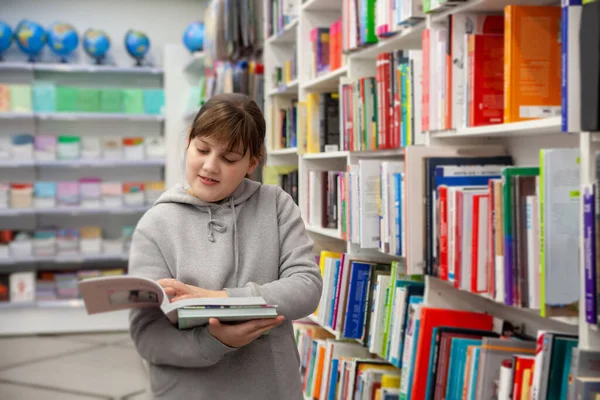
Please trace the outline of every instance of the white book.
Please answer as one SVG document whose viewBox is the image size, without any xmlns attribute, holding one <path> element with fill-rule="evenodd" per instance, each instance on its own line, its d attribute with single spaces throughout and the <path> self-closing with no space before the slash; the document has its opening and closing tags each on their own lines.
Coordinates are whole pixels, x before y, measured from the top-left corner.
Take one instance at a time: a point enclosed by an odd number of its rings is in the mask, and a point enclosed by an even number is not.
<svg viewBox="0 0 600 400">
<path fill-rule="evenodd" d="M 488 215 L 489 203 L 489 197 L 486 196 L 479 198 L 478 232 L 478 253 L 477 265 L 473 267 L 477 268 L 477 278 L 475 291 L 478 293 L 482 293 L 487 292 L 488 287 L 488 267 L 487 263 L 488 257 L 488 247 L 489 225 Z"/>
<path fill-rule="evenodd" d="M 321 227 L 322 215 L 323 214 L 321 197 L 322 195 L 322 180 L 321 171 L 311 170 L 309 172 L 309 191 L 310 201 L 309 216 L 308 220 L 310 225 L 317 226 Z"/>
<path fill-rule="evenodd" d="M 403 335 L 403 322 L 405 318 L 405 307 L 407 296 L 406 288 L 402 287 L 396 287 L 396 292 L 395 292 L 393 309 L 394 313 L 392 319 L 392 325 L 390 333 L 392 340 L 390 344 L 389 355 L 389 359 L 394 365 L 398 365 L 401 361 L 400 356 L 400 351 Z"/>
<path fill-rule="evenodd" d="M 563 306 L 578 303 L 580 292 L 579 273 L 573 273 L 573 266 L 579 265 L 580 210 L 579 192 L 580 188 L 580 166 L 579 161 L 580 153 L 579 149 L 543 149 L 540 153 L 540 190 L 544 205 L 540 210 L 543 214 L 543 228 L 540 232 L 543 245 L 541 262 L 543 266 L 545 291 L 545 304 L 540 304 L 543 310 L 545 305 L 554 306 Z"/>
<path fill-rule="evenodd" d="M 378 290 L 376 302 L 374 309 L 375 322 L 371 321 L 371 325 L 375 328 L 371 329 L 373 334 L 369 351 L 374 354 L 381 354 L 383 347 L 383 339 L 385 326 L 385 308 L 391 277 L 388 275 L 378 275 Z"/>
<path fill-rule="evenodd" d="M 379 191 L 380 190 L 379 183 L 380 166 L 381 162 L 378 160 L 359 160 L 359 188 L 360 238 L 359 242 L 362 248 L 378 248 L 379 244 L 379 217 L 378 213 Z"/>
<path fill-rule="evenodd" d="M 334 260 L 331 258 L 326 258 L 324 264 L 323 290 L 322 291 L 319 307 L 318 319 L 321 326 L 325 326 L 328 318 L 328 314 L 330 307 L 330 301 L 329 301 L 333 284 L 333 264 Z"/>
<path fill-rule="evenodd" d="M 16 272 L 10 274 L 9 278 L 10 298 L 9 296 L 10 302 L 18 303 L 31 302 L 35 301 L 35 272 Z"/>
<path fill-rule="evenodd" d="M 498 387 L 498 395 L 497 400 L 510 400 L 512 396 L 513 370 L 512 364 L 510 367 L 502 365 L 500 369 L 500 373 Z"/>
<path fill-rule="evenodd" d="M 360 243 L 360 202 L 359 195 L 360 191 L 359 182 L 359 166 L 355 164 L 349 167 L 350 172 L 351 176 L 351 217 L 352 243 Z"/>
<path fill-rule="evenodd" d="M 563 39 L 566 35 L 566 42 L 561 46 L 562 56 L 562 131 L 576 133 L 581 131 L 581 96 L 579 31 L 581 26 L 582 8 L 581 1 L 577 4 L 572 0 L 562 0 L 562 16 L 561 29 L 564 30 Z"/>
<path fill-rule="evenodd" d="M 404 164 L 401 162 L 396 162 L 384 161 L 381 165 L 381 180 L 381 191 L 382 195 L 381 200 L 382 213 L 381 222 L 381 243 L 380 250 L 385 253 L 392 253 L 392 245 L 395 241 L 395 235 L 391 234 L 395 225 L 395 205 L 394 200 L 395 196 L 394 183 L 394 174 L 404 172 Z"/>
</svg>

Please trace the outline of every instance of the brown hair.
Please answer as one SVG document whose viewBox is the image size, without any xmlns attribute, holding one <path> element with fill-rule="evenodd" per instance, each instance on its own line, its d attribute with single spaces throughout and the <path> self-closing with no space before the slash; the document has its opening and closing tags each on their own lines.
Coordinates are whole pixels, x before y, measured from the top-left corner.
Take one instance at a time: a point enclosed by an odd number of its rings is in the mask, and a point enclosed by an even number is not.
<svg viewBox="0 0 600 400">
<path fill-rule="evenodd" d="M 236 151 L 241 147 L 244 153 L 249 152 L 251 158 L 263 159 L 265 153 L 264 146 L 266 126 L 264 117 L 258 105 L 246 95 L 238 93 L 226 93 L 213 96 L 201 107 L 193 122 L 188 138 L 190 142 L 197 137 L 203 137 L 229 143 L 228 151 Z"/>
</svg>

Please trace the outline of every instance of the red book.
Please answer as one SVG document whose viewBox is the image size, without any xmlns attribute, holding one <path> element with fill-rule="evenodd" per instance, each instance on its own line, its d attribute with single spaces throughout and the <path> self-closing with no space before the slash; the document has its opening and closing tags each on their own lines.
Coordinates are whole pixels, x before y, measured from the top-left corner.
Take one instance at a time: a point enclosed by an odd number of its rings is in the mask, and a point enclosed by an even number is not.
<svg viewBox="0 0 600 400">
<path fill-rule="evenodd" d="M 488 184 L 488 239 L 487 263 L 488 273 L 487 277 L 488 281 L 487 286 L 488 290 L 488 294 L 495 298 L 495 237 L 494 222 L 495 205 L 494 184 L 494 180 L 490 180 Z"/>
<path fill-rule="evenodd" d="M 523 382 L 523 377 L 525 370 L 529 369 L 533 369 L 535 357 L 523 356 L 518 355 L 514 357 L 516 361 L 515 361 L 513 377 L 513 393 L 512 400 L 520 400 L 522 399 L 521 395 L 523 384 L 529 385 L 529 382 Z"/>
<path fill-rule="evenodd" d="M 391 143 L 390 139 L 391 135 L 390 128 L 390 109 L 391 105 L 390 98 L 390 73 L 391 53 L 383 53 L 381 56 L 381 76 L 380 74 L 381 82 L 381 119 L 382 125 L 380 125 L 378 140 L 378 148 L 382 149 L 391 148 Z"/>
<path fill-rule="evenodd" d="M 438 216 L 439 214 L 439 226 L 438 230 L 439 234 L 439 278 L 443 280 L 448 280 L 448 208 L 448 187 L 443 185 L 438 187 L 439 209 Z"/>
<path fill-rule="evenodd" d="M 415 360 L 411 400 L 424 400 L 426 392 L 428 376 L 432 334 L 433 328 L 444 326 L 485 330 L 492 330 L 493 324 L 493 317 L 485 314 L 466 311 L 421 307 L 421 313 L 420 326 Z"/>
<path fill-rule="evenodd" d="M 463 218 L 463 203 L 464 195 L 463 190 L 459 189 L 455 191 L 455 206 L 456 220 L 455 218 L 456 223 L 453 229 L 455 229 L 454 244 L 454 283 L 455 288 L 460 289 L 461 287 L 461 280 L 462 250 L 462 238 L 463 226 L 462 222 Z"/>
<path fill-rule="evenodd" d="M 393 71 L 394 77 L 394 81 L 395 85 L 393 93 L 393 114 L 394 116 L 392 138 L 392 147 L 397 148 L 401 147 L 401 104 L 400 100 L 401 92 L 401 75 L 400 70 L 398 67 L 398 59 L 396 59 L 395 66 L 395 70 Z"/>
<path fill-rule="evenodd" d="M 478 126 L 503 123 L 504 115 L 504 37 L 492 35 L 468 35 L 468 108 L 469 126 Z"/>
</svg>

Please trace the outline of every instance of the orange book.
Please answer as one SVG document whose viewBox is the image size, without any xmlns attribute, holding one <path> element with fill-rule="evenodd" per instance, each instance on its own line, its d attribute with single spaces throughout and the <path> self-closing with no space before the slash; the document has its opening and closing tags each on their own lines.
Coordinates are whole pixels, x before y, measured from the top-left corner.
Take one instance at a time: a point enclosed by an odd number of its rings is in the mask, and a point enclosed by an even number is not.
<svg viewBox="0 0 600 400">
<path fill-rule="evenodd" d="M 560 116 L 561 106 L 561 44 L 560 40 L 561 8 L 550 6 L 527 6 L 509 5 L 505 9 L 504 84 L 504 122 L 508 123 L 554 116 Z"/>
<path fill-rule="evenodd" d="M 0 87 L 0 112 L 6 112 L 10 111 L 10 87 L 7 85 L 1 84 Z"/>
<path fill-rule="evenodd" d="M 439 327 L 443 326 L 484 330 L 492 330 L 493 324 L 493 318 L 489 315 L 465 311 L 422 307 L 418 342 L 416 352 L 416 357 L 414 368 L 411 400 L 424 400 L 426 392 L 428 376 L 432 334 L 433 328 Z"/>
<path fill-rule="evenodd" d="M 311 398 L 318 400 L 320 396 L 321 387 L 323 375 L 323 370 L 326 350 L 326 346 L 320 346 L 318 350 L 317 359 L 317 367 L 314 373 L 316 375 L 313 393 L 313 397 Z"/>
</svg>

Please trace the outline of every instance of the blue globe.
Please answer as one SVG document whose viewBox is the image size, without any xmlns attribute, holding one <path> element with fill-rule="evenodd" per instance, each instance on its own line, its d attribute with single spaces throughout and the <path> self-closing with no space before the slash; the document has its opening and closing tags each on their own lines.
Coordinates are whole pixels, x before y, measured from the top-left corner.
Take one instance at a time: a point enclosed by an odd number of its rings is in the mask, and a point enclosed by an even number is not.
<svg viewBox="0 0 600 400">
<path fill-rule="evenodd" d="M 3 52 L 9 49 L 12 43 L 13 38 L 13 34 L 12 30 L 9 25 L 2 21 L 0 21 L 0 59 Z"/>
<path fill-rule="evenodd" d="M 79 43 L 79 38 L 77 33 L 73 26 L 69 24 L 61 22 L 57 22 L 52 24 L 48 30 L 48 44 L 51 50 L 57 55 L 63 58 L 70 55 L 77 47 Z"/>
<path fill-rule="evenodd" d="M 26 19 L 20 21 L 15 30 L 15 36 L 18 47 L 24 53 L 30 56 L 30 60 L 33 60 L 33 57 L 39 54 L 45 44 L 47 39 L 45 30 L 40 24 Z"/>
<path fill-rule="evenodd" d="M 111 44 L 110 39 L 106 33 L 100 30 L 94 29 L 88 29 L 83 36 L 83 45 L 84 49 L 89 56 L 96 59 L 96 61 L 99 65 L 100 62 L 107 54 Z"/>
<path fill-rule="evenodd" d="M 141 61 L 147 53 L 150 47 L 150 41 L 147 35 L 139 31 L 129 30 L 125 36 L 125 45 L 126 49 L 130 56 L 136 59 L 138 65 L 141 65 Z"/>
<path fill-rule="evenodd" d="M 190 52 L 203 51 L 204 33 L 204 24 L 201 22 L 192 22 L 186 29 L 183 36 L 183 43 Z"/>
</svg>

